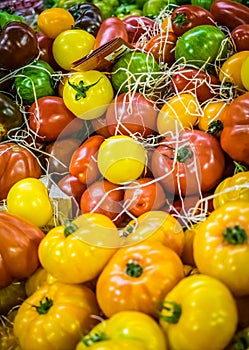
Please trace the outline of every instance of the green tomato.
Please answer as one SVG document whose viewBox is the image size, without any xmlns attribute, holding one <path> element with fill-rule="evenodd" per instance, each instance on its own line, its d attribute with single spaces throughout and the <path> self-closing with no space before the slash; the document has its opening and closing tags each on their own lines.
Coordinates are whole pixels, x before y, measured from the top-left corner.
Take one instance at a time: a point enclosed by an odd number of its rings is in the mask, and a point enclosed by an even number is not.
<svg viewBox="0 0 249 350">
<path fill-rule="evenodd" d="M 210 10 L 211 5 L 214 0 L 191 0 L 191 5 L 199 6 L 205 9 Z"/>
<path fill-rule="evenodd" d="M 53 55 L 55 60 L 59 66 L 66 70 L 71 70 L 72 64 L 76 61 L 89 54 L 93 49 L 95 42 L 95 38 L 93 35 L 82 29 L 70 29 L 62 32 L 54 39 L 52 49 Z"/>
<path fill-rule="evenodd" d="M 144 169 L 146 162 L 146 153 L 145 149 L 142 144 L 139 143 L 135 140 L 129 136 L 121 135 L 107 137 L 100 146 L 98 153 L 97 162 L 99 170 L 103 177 L 109 181 L 115 184 L 121 184 L 133 181 L 140 177 Z"/>
<path fill-rule="evenodd" d="M 152 55 L 148 55 L 147 53 L 137 52 L 126 52 L 117 60 L 112 69 L 112 84 L 115 90 L 117 90 L 121 93 L 129 91 L 130 89 L 134 90 L 134 84 L 138 84 L 135 87 L 137 91 L 141 86 L 146 85 L 146 82 L 153 84 L 153 80 L 157 80 L 157 75 L 160 71 L 160 67 Z"/>
<path fill-rule="evenodd" d="M 45 225 L 49 222 L 53 215 L 53 209 L 51 204 L 46 186 L 39 179 L 33 178 L 25 178 L 15 183 L 10 189 L 7 196 L 7 208 L 8 212 L 21 217 L 27 220 L 37 226 L 41 227 Z"/>
<path fill-rule="evenodd" d="M 147 0 L 143 6 L 143 15 L 150 18 L 156 18 L 160 13 L 163 9 L 165 9 L 169 11 L 172 9 L 172 3 L 174 8 L 174 5 L 176 5 L 176 0 Z"/>
<path fill-rule="evenodd" d="M 31 104 L 38 98 L 48 96 L 55 95 L 55 90 L 53 86 L 52 75 L 54 72 L 53 68 L 46 62 L 42 60 L 38 60 L 33 62 L 18 73 L 14 81 L 14 85 L 17 92 L 21 99 L 25 101 L 26 103 Z"/>
<path fill-rule="evenodd" d="M 218 57 L 220 59 L 225 57 L 227 53 L 227 42 L 226 35 L 218 27 L 210 25 L 201 25 L 193 28 L 184 33 L 181 37 L 177 40 L 175 48 L 175 59 L 181 62 L 195 65 L 199 67 L 206 67 L 215 62 Z"/>
<path fill-rule="evenodd" d="M 243 62 L 241 68 L 241 80 L 243 85 L 248 92 L 249 90 L 249 77 L 248 73 L 249 69 L 249 57 L 247 57 Z"/>
<path fill-rule="evenodd" d="M 113 16 L 115 10 L 114 9 L 112 5 L 110 4 L 103 3 L 105 2 L 100 0 L 98 1 L 93 1 L 93 4 L 98 7 L 102 14 L 104 19 L 108 18 Z"/>
</svg>

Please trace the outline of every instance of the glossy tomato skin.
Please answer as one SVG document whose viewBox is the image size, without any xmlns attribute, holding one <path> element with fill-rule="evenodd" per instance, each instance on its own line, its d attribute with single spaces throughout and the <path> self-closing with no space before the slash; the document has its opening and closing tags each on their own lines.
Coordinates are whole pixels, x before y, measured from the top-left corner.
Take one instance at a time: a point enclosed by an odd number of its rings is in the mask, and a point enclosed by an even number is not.
<svg viewBox="0 0 249 350">
<path fill-rule="evenodd" d="M 40 54 L 39 58 L 48 63 L 53 69 L 58 70 L 60 69 L 59 65 L 56 62 L 53 56 L 52 47 L 54 39 L 47 37 L 44 33 L 40 32 L 37 33 L 38 46 L 39 48 Z"/>
<path fill-rule="evenodd" d="M 147 177 L 143 177 L 129 184 L 125 190 L 124 197 L 125 205 L 128 211 L 137 217 L 148 211 L 161 209 L 165 203 L 165 194 L 163 189 L 161 185 L 152 178 Z"/>
<path fill-rule="evenodd" d="M 235 98 L 231 103 L 228 108 L 223 122 L 224 127 L 221 133 L 220 141 L 222 149 L 234 160 L 245 163 L 247 165 L 249 165 L 249 139 L 248 135 L 249 131 L 248 125 L 249 121 L 248 119 L 249 103 L 249 91 L 240 96 Z"/>
<path fill-rule="evenodd" d="M 249 24 L 249 8 L 245 5 L 235 1 L 229 0 L 217 0 L 213 2 L 212 3 L 210 7 L 210 11 L 213 15 L 215 19 L 219 24 L 220 25 L 225 25 L 231 30 L 242 24 Z"/>
<path fill-rule="evenodd" d="M 170 85 L 172 90 L 176 93 L 187 92 L 191 92 L 195 94 L 199 102 L 201 103 L 213 98 L 218 94 L 220 85 L 220 81 L 215 75 L 206 73 L 205 71 L 192 68 L 181 68 L 173 72 Z"/>
<path fill-rule="evenodd" d="M 226 36 L 222 30 L 216 26 L 210 25 L 199 25 L 190 29 L 178 38 L 175 49 L 175 58 L 180 62 L 184 62 L 195 65 L 198 67 L 206 67 L 210 64 L 214 63 L 219 54 L 219 59 L 224 57 L 227 51 L 227 47 L 226 42 L 223 47 L 221 44 L 226 38 Z"/>
<path fill-rule="evenodd" d="M 36 133 L 39 137 L 41 141 L 51 142 L 56 140 L 59 135 L 64 131 L 63 135 L 65 136 L 70 135 L 79 130 L 79 128 L 81 125 L 81 121 L 77 119 L 75 115 L 70 111 L 68 109 L 65 105 L 62 97 L 54 96 L 47 96 L 40 98 L 30 106 L 28 110 L 29 114 L 29 123 L 30 129 Z"/>
<path fill-rule="evenodd" d="M 144 97 L 141 93 L 138 92 L 133 94 L 125 93 L 120 94 L 115 97 L 110 104 L 107 109 L 105 117 L 106 118 L 106 122 L 110 135 L 121 134 L 126 135 L 135 134 L 143 136 L 141 137 L 146 137 L 155 133 L 156 129 L 156 124 L 157 112 L 154 108 L 153 104 Z"/>
<path fill-rule="evenodd" d="M 123 19 L 124 24 L 125 22 L 127 32 L 128 34 L 128 39 L 129 43 L 134 44 L 140 39 L 143 34 L 144 37 L 144 35 L 148 36 L 148 38 L 152 36 L 154 25 L 155 27 L 155 22 L 151 19 L 147 17 L 143 16 L 132 15 Z"/>
<path fill-rule="evenodd" d="M 152 170 L 155 178 L 165 176 L 160 181 L 166 191 L 173 194 L 190 195 L 199 193 L 199 190 L 206 192 L 212 189 L 221 180 L 225 166 L 225 161 L 224 154 L 220 146 L 218 141 L 214 136 L 199 130 L 184 130 L 176 137 L 170 136 L 165 139 L 165 144 L 159 145 L 152 155 Z M 184 146 L 178 148 L 175 155 L 176 144 L 180 145 L 182 140 Z M 176 156 L 176 160 L 174 164 L 174 156 Z"/>
<path fill-rule="evenodd" d="M 121 219 L 117 216 L 121 213 L 122 209 L 122 203 L 124 195 L 123 188 L 110 182 L 104 179 L 96 181 L 89 186 L 87 188 L 84 192 L 81 197 L 80 204 L 80 208 L 82 213 L 94 212 L 103 214 L 107 216 L 116 224 Z"/>
<path fill-rule="evenodd" d="M 39 266 L 38 251 L 38 246 L 45 235 L 37 226 L 24 219 L 10 213 L 4 211 L 0 211 L 0 278 L 0 288 L 6 287 L 11 284 L 14 280 L 23 279 L 30 276 Z"/>
<path fill-rule="evenodd" d="M 75 176 L 84 184 L 90 184 L 96 180 L 100 175 L 98 168 L 97 163 L 94 159 L 96 157 L 98 150 L 100 146 L 104 140 L 104 137 L 100 135 L 92 135 L 78 147 L 73 154 L 71 160 L 69 167 L 69 171 L 71 175 Z"/>
<path fill-rule="evenodd" d="M 175 61 L 174 49 L 176 44 L 177 38 L 177 36 L 171 31 L 167 32 L 163 32 L 152 36 L 146 44 L 144 50 L 147 52 L 151 53 L 155 58 L 158 63 L 168 64 L 168 66 L 171 66 Z"/>
<path fill-rule="evenodd" d="M 105 315 L 109 317 L 120 311 L 132 310 L 142 312 L 155 317 L 160 302 L 163 296 L 173 288 L 184 276 L 183 269 L 183 265 L 179 257 L 174 251 L 158 242 L 143 242 L 143 243 L 119 249 L 108 262 L 99 276 L 96 287 L 96 293 L 98 302 Z"/>
<path fill-rule="evenodd" d="M 189 4 L 185 4 L 175 8 L 171 14 L 172 28 L 173 32 L 178 36 L 180 36 L 190 29 L 196 26 L 205 24 L 210 25 L 215 25 L 214 17 L 211 12 L 200 6 Z"/>
<path fill-rule="evenodd" d="M 249 50 L 249 24 L 243 24 L 236 26 L 231 32 L 231 36 L 234 41 L 236 49 L 239 53 L 239 51 Z"/>
<path fill-rule="evenodd" d="M 9 191 L 13 184 L 22 179 L 29 177 L 39 178 L 42 172 L 41 167 L 38 161 L 34 155 L 30 151 L 25 148 L 21 146 L 11 142 L 7 142 L 0 145 L 0 189 L 1 187 L 0 195 L 0 199 L 5 199 Z"/>
<path fill-rule="evenodd" d="M 78 178 L 69 174 L 67 174 L 59 180 L 57 184 L 60 189 L 66 194 L 69 196 L 73 196 L 79 205 L 80 201 L 82 195 L 86 188 L 86 185 L 81 182 L 80 181 Z"/>
</svg>

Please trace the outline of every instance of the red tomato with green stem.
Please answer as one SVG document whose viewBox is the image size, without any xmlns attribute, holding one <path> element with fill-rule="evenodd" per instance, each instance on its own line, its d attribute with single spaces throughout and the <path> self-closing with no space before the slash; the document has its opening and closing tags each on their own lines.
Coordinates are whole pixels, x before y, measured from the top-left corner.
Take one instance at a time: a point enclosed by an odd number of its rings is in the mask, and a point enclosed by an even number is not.
<svg viewBox="0 0 249 350">
<path fill-rule="evenodd" d="M 48 142 L 55 141 L 57 138 L 63 131 L 65 128 L 64 136 L 73 134 L 74 132 L 78 131 L 79 127 L 81 124 L 80 120 L 76 119 L 76 116 L 66 107 L 62 98 L 57 96 L 47 96 L 40 98 L 31 105 L 28 110 L 29 116 L 29 126 L 32 131 L 38 135 L 40 141 Z M 72 123 L 72 121 L 76 121 Z"/>
<path fill-rule="evenodd" d="M 136 134 L 143 137 L 146 137 L 155 133 L 156 127 L 156 121 L 158 112 L 154 109 L 154 105 L 149 101 L 140 92 L 132 93 L 127 92 L 117 95 L 112 101 L 107 110 L 106 115 L 106 122 L 108 130 L 111 135 L 120 134 L 127 135 Z"/>
<path fill-rule="evenodd" d="M 172 134 L 165 138 L 159 146 L 153 152 L 151 164 L 153 174 L 155 178 L 160 178 L 160 182 L 166 191 L 178 195 L 192 195 L 197 193 L 210 191 L 221 180 L 225 166 L 225 162 L 224 153 L 217 139 L 212 135 L 199 130 L 185 130 L 176 136 Z"/>
</svg>

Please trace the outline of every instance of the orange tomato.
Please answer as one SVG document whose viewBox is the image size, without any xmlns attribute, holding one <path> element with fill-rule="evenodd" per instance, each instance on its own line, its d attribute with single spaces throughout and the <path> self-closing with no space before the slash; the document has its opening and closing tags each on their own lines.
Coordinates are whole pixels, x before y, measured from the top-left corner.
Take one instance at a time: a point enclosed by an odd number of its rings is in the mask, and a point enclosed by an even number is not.
<svg viewBox="0 0 249 350">
<path fill-rule="evenodd" d="M 203 111 L 203 115 L 198 117 L 198 128 L 203 131 L 205 131 L 218 137 L 219 137 L 221 132 L 223 128 L 223 123 L 226 111 L 229 105 L 226 101 L 217 101 L 213 102 L 211 101 L 204 106 Z"/>
</svg>

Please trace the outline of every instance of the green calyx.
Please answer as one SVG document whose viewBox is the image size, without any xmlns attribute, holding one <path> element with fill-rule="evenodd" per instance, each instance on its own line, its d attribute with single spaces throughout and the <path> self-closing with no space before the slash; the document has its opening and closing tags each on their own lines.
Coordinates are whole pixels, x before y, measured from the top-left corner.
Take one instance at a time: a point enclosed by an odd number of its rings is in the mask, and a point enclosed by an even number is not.
<svg viewBox="0 0 249 350">
<path fill-rule="evenodd" d="M 218 120 L 214 120 L 216 121 L 212 121 L 209 125 L 208 128 L 207 133 L 214 135 L 215 135 L 221 131 L 223 130 L 223 125 L 222 121 Z"/>
<path fill-rule="evenodd" d="M 101 341 L 108 340 L 108 339 L 105 334 L 106 333 L 101 332 L 97 333 L 92 332 L 94 333 L 90 333 L 85 336 L 84 335 L 81 339 L 81 341 L 85 346 L 89 347 L 93 344 Z"/>
<path fill-rule="evenodd" d="M 187 146 L 184 146 L 180 148 L 179 149 L 177 153 L 177 161 L 181 162 L 179 163 L 184 163 L 189 159 L 193 157 L 193 153 L 191 149 Z"/>
<path fill-rule="evenodd" d="M 175 18 L 171 21 L 175 24 L 180 28 L 185 24 L 189 23 L 189 20 L 188 22 L 187 17 L 185 13 L 183 12 L 181 13 L 177 13 L 175 17 Z"/>
<path fill-rule="evenodd" d="M 53 300 L 47 297 L 46 296 L 45 301 L 43 301 L 41 300 L 39 305 L 38 306 L 34 305 L 33 306 L 40 315 L 47 314 L 47 313 L 49 310 L 53 305 Z"/>
<path fill-rule="evenodd" d="M 243 244 L 247 239 L 247 234 L 245 230 L 238 225 L 236 225 L 232 228 L 226 228 L 224 234 L 223 232 L 223 237 L 226 242 L 233 245 Z"/>
<path fill-rule="evenodd" d="M 70 222 L 70 221 L 66 223 L 65 226 L 64 233 L 65 237 L 66 237 L 75 232 L 78 228 L 78 226 L 72 222 Z"/>
<path fill-rule="evenodd" d="M 163 305 L 162 309 L 167 311 L 167 314 L 163 313 L 165 314 L 160 313 L 160 318 L 169 323 L 173 323 L 174 324 L 178 323 L 180 317 L 182 312 L 181 305 L 176 303 L 177 302 L 165 301 L 163 304 Z"/>
<path fill-rule="evenodd" d="M 68 84 L 76 91 L 75 98 L 76 101 L 78 101 L 82 98 L 86 98 L 87 96 L 87 91 L 98 83 L 102 78 L 101 76 L 96 82 L 87 86 L 85 86 L 85 84 L 83 80 L 80 80 L 78 84 L 75 84 L 71 83 L 68 79 Z"/>
<path fill-rule="evenodd" d="M 126 274 L 131 277 L 137 278 L 141 276 L 143 272 L 143 268 L 137 263 L 133 261 L 126 263 Z"/>
</svg>

